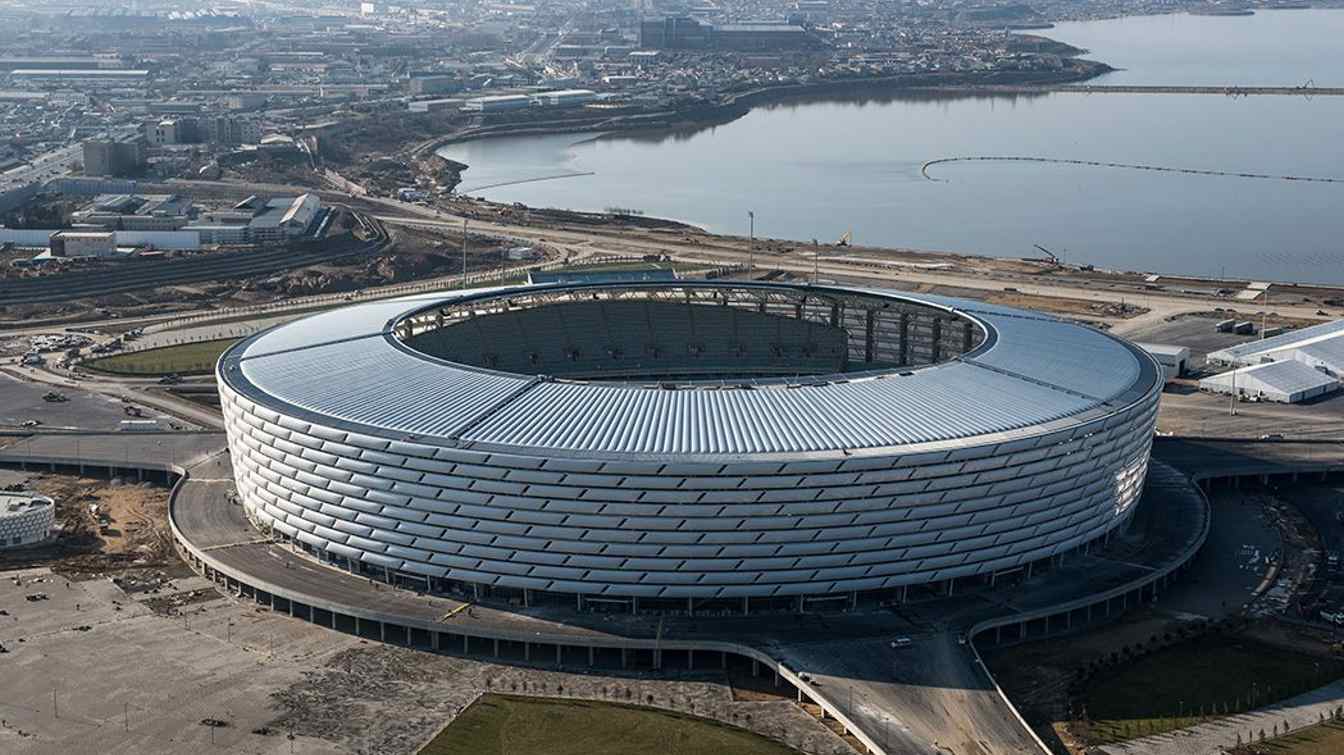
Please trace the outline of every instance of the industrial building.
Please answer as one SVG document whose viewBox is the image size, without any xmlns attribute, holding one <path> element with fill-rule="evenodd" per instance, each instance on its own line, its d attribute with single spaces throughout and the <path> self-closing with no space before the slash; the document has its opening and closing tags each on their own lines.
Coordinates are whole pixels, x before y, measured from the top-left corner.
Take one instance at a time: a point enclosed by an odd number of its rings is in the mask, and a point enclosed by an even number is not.
<svg viewBox="0 0 1344 755">
<path fill-rule="evenodd" d="M 1241 397 L 1293 403 L 1337 390 L 1339 386 L 1338 379 L 1344 376 L 1344 319 L 1291 331 L 1212 352 L 1207 355 L 1208 363 L 1234 367 L 1248 367 L 1252 369 L 1238 369 L 1200 381 L 1201 390 L 1220 393 L 1234 393 Z"/>
<path fill-rule="evenodd" d="M 322 205 L 316 194 L 308 193 L 295 197 L 264 198 L 255 195 L 240 202 L 227 211 L 202 213 L 200 221 L 182 229 L 199 234 L 201 243 L 233 245 L 270 245 L 287 243 L 307 235 L 317 224 L 322 212 Z"/>
<path fill-rule="evenodd" d="M 50 257 L 61 258 L 110 257 L 117 255 L 116 234 L 111 231 L 90 232 L 86 231 L 58 231 L 50 234 L 49 241 Z"/>
<path fill-rule="evenodd" d="M 415 100 L 410 102 L 408 106 L 408 111 L 416 113 L 429 113 L 455 111 L 461 108 L 464 104 L 464 100 L 460 98 L 444 98 L 440 99 Z"/>
<path fill-rule="evenodd" d="M 46 541 L 50 537 L 55 525 L 55 504 L 51 498 L 27 492 L 0 492 L 0 549 L 28 546 Z"/>
<path fill-rule="evenodd" d="M 532 106 L 533 100 L 529 95 L 503 95 L 489 96 L 470 99 L 463 104 L 462 109 L 468 111 L 486 113 L 525 109 Z"/>
<path fill-rule="evenodd" d="M 124 194 L 104 194 L 98 196 L 88 205 L 72 213 L 71 218 L 74 223 L 87 226 L 98 226 L 111 230 L 144 231 L 164 231 L 181 229 L 189 223 L 195 207 L 188 198 L 178 195 L 166 194 L 146 195 Z"/>
<path fill-rule="evenodd" d="M 1119 338 L 1050 316 L 966 300 L 885 290 L 752 282 L 659 280 L 646 282 L 568 283 L 431 294 L 356 305 L 281 325 L 234 345 L 219 361 L 217 375 L 237 489 L 246 514 L 258 529 L 338 567 L 420 589 L 490 602 L 607 610 L 808 610 L 902 599 L 909 588 L 952 592 L 958 579 L 992 579 L 1101 539 L 1126 526 L 1145 479 L 1162 382 L 1159 365 L 1145 352 Z"/>
<path fill-rule="evenodd" d="M 1299 361 L 1314 367 L 1323 367 L 1336 376 L 1344 375 L 1344 320 L 1336 320 L 1241 344 L 1209 353 L 1207 358 L 1208 362 L 1230 366 L 1248 365 L 1288 359 Z"/>
<path fill-rule="evenodd" d="M 145 164 L 146 158 L 143 141 L 141 135 L 128 135 L 110 139 L 94 139 L 86 141 L 82 144 L 83 153 L 84 175 L 93 177 L 134 175 L 139 173 Z"/>
<path fill-rule="evenodd" d="M 543 92 L 534 95 L 534 100 L 539 104 L 550 107 L 571 107 L 580 106 L 595 101 L 597 96 L 594 91 L 585 89 L 568 89 L 562 90 Z"/>
<path fill-rule="evenodd" d="M 1242 367 L 1200 380 L 1200 391 L 1226 395 L 1235 395 L 1241 400 L 1296 403 L 1334 392 L 1340 389 L 1339 381 L 1327 373 L 1294 360 L 1286 360 Z"/>
<path fill-rule="evenodd" d="M 461 91 L 463 85 L 458 77 L 451 75 L 419 74 L 412 74 L 408 85 L 409 93 L 413 96 L 421 96 L 451 93 Z"/>
<path fill-rule="evenodd" d="M 1163 368 L 1165 373 L 1165 380 L 1169 382 L 1184 375 L 1189 367 L 1191 352 L 1189 348 L 1177 345 L 1146 343 L 1136 343 L 1137 346 L 1152 355 Z"/>
<path fill-rule="evenodd" d="M 819 41 L 805 28 L 794 24 L 766 23 L 711 24 L 689 16 L 642 19 L 640 27 L 640 47 L 646 49 L 718 50 L 723 51 L 772 51 L 805 49 L 814 46 Z"/>
</svg>

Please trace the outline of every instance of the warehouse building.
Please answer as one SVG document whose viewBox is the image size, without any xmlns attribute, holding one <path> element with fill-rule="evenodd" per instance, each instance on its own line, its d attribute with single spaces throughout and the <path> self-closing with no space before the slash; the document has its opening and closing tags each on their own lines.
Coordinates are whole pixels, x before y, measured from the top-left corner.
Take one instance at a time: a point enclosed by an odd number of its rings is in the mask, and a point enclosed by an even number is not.
<svg viewBox="0 0 1344 755">
<path fill-rule="evenodd" d="M 462 109 L 466 111 L 486 113 L 526 109 L 532 106 L 533 100 L 529 95 L 505 95 L 489 96 L 470 99 L 465 102 Z"/>
<path fill-rule="evenodd" d="M 711 24 L 689 16 L 668 17 L 643 19 L 640 28 L 640 47 L 646 49 L 745 51 L 773 51 L 806 49 L 817 44 L 818 40 L 805 27 L 783 23 L 759 23 Z"/>
<path fill-rule="evenodd" d="M 561 90 L 537 93 L 533 98 L 538 104 L 549 107 L 574 107 L 583 105 L 594 101 L 597 96 L 594 91 L 585 89 L 567 89 Z"/>
<path fill-rule="evenodd" d="M 1165 379 L 1169 382 L 1184 375 L 1189 368 L 1191 353 L 1189 348 L 1177 345 L 1146 343 L 1136 343 L 1137 346 L 1152 355 L 1163 368 L 1165 373 Z"/>
<path fill-rule="evenodd" d="M 1200 391 L 1225 395 L 1235 395 L 1241 400 L 1286 403 L 1297 403 L 1337 391 L 1341 387 L 1339 381 L 1327 373 L 1294 360 L 1286 360 L 1243 367 L 1200 380 Z"/>
<path fill-rule="evenodd" d="M 116 234 L 112 231 L 94 232 L 68 231 L 57 231 L 49 236 L 50 256 L 59 258 L 113 257 L 117 254 Z"/>
<path fill-rule="evenodd" d="M 1322 367 L 1335 376 L 1344 376 L 1344 320 L 1336 320 L 1241 344 L 1209 353 L 1207 359 L 1211 363 L 1229 366 L 1240 366 L 1287 360 L 1297 360 L 1314 367 Z"/>
</svg>

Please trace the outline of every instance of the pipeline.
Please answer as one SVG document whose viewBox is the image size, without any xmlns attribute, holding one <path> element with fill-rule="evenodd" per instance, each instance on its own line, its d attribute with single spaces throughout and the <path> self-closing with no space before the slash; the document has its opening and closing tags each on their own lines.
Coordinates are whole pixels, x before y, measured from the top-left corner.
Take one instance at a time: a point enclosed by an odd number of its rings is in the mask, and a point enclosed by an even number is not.
<svg viewBox="0 0 1344 755">
<path fill-rule="evenodd" d="M 1211 176 L 1318 183 L 1344 183 L 1344 178 L 1299 176 L 1184 168 L 1138 164 L 1027 156 L 966 156 L 934 159 L 926 162 L 921 166 L 921 174 L 930 181 L 948 182 L 929 175 L 929 168 L 936 165 L 958 162 L 1022 162 L 1099 167 Z"/>
</svg>

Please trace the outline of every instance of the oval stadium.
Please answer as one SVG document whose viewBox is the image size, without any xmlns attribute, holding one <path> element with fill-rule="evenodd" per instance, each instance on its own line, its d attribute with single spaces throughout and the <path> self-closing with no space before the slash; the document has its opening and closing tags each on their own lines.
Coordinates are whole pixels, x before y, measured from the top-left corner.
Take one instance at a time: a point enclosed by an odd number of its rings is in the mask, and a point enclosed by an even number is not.
<svg viewBox="0 0 1344 755">
<path fill-rule="evenodd" d="M 521 606 L 554 605 L 590 610 L 827 610 L 903 598 L 907 590 L 951 591 L 959 580 L 987 580 L 1105 538 L 1128 522 L 1146 474 L 1162 379 L 1153 358 L 1119 338 L 1047 315 L 934 295 L 842 286 L 722 281 L 655 280 L 547 284 L 417 296 L 350 306 L 272 328 L 232 346 L 216 368 L 237 488 L 248 517 L 257 528 L 339 568 L 417 589 Z"/>
</svg>

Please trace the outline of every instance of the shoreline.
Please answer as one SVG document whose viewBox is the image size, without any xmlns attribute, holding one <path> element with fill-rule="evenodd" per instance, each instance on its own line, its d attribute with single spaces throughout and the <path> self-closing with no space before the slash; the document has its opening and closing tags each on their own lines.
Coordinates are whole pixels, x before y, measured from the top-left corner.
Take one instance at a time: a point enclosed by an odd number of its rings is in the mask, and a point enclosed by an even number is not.
<svg viewBox="0 0 1344 755">
<path fill-rule="evenodd" d="M 1059 72 L 1031 72 L 1003 71 L 990 74 L 906 74 L 765 87 L 736 94 L 719 103 L 707 103 L 693 107 L 627 116 L 597 117 L 568 124 L 544 123 L 500 123 L 461 131 L 417 146 L 413 155 L 436 155 L 443 147 L 476 140 L 510 136 L 541 136 L 574 133 L 618 133 L 728 124 L 746 115 L 754 108 L 771 106 L 806 97 L 872 94 L 950 94 L 954 87 L 976 88 L 1003 85 L 1022 87 L 1035 85 L 1043 87 L 1083 82 L 1117 70 L 1104 63 L 1080 59 L 1071 59 L 1072 68 Z M 1010 96 L 1031 96 L 1030 93 L 1017 92 Z M 1050 93 L 1043 89 L 1040 96 Z"/>
</svg>

